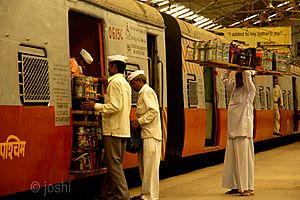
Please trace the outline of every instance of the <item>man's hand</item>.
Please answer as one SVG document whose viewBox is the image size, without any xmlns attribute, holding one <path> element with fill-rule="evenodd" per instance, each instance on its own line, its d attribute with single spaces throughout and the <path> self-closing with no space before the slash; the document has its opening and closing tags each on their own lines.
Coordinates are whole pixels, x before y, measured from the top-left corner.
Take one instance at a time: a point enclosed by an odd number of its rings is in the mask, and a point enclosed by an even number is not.
<svg viewBox="0 0 300 200">
<path fill-rule="evenodd" d="M 94 101 L 88 100 L 81 103 L 81 105 L 82 109 L 89 110 L 90 110 L 94 109 L 95 103 Z"/>
<path fill-rule="evenodd" d="M 98 78 L 98 83 L 104 84 L 107 85 L 108 83 L 108 81 L 106 76 L 101 76 L 103 77 Z"/>
<path fill-rule="evenodd" d="M 136 119 L 132 122 L 132 126 L 135 128 L 136 128 L 140 125 L 137 119 Z"/>
</svg>

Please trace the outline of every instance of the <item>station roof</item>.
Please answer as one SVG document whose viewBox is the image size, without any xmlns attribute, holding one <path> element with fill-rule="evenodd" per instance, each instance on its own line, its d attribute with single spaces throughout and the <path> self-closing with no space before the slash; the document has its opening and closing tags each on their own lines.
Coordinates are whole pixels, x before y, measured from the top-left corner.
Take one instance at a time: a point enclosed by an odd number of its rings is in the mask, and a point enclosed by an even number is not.
<svg viewBox="0 0 300 200">
<path fill-rule="evenodd" d="M 209 29 L 211 30 L 221 28 L 254 27 L 265 27 L 288 26 L 292 26 L 297 23 L 300 24 L 300 0 L 293 0 L 289 1 L 281 0 L 214 0 L 210 1 L 204 0 L 138 0 L 154 7 L 161 12 L 169 14 L 175 17 L 186 21 L 194 25 L 204 29 Z"/>
</svg>

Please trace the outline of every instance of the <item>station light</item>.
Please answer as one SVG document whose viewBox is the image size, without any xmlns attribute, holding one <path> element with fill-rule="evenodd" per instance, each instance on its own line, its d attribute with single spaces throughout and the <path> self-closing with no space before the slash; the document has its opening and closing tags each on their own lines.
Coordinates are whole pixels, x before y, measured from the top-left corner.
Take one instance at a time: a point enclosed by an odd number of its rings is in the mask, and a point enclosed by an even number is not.
<svg viewBox="0 0 300 200">
<path fill-rule="evenodd" d="M 197 23 L 192 24 L 195 26 L 197 26 L 206 22 L 209 21 L 209 18 L 206 18 L 202 17 L 205 18 L 201 20 L 196 22 Z"/>
<path fill-rule="evenodd" d="M 212 21 L 214 20 L 209 20 L 211 21 L 208 21 L 199 25 L 199 26 L 197 27 L 202 28 L 214 22 Z"/>
<path fill-rule="evenodd" d="M 185 18 L 194 14 L 193 10 L 192 12 L 191 10 L 190 12 L 188 12 L 182 15 L 178 16 L 178 18 Z"/>
<path fill-rule="evenodd" d="M 166 14 L 169 14 L 170 15 L 181 10 L 185 8 L 185 6 L 177 6 L 177 7 L 166 12 Z"/>
<path fill-rule="evenodd" d="M 220 26 L 217 26 L 211 29 L 213 29 L 213 30 L 222 28 L 222 25 L 218 25 Z"/>
<path fill-rule="evenodd" d="M 178 17 L 178 16 L 186 13 L 190 11 L 190 9 L 186 8 L 182 10 L 171 15 L 174 17 Z"/>
</svg>

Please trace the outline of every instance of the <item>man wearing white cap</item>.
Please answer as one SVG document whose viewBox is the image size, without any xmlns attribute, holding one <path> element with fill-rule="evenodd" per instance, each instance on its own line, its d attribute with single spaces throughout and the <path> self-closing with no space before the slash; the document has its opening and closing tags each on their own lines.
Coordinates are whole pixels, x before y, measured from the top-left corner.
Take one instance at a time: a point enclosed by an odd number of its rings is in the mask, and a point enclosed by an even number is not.
<svg viewBox="0 0 300 200">
<path fill-rule="evenodd" d="M 107 94 L 104 99 L 104 104 L 98 103 L 91 101 L 86 101 L 82 103 L 82 109 L 93 109 L 102 112 L 103 141 L 104 145 L 106 166 L 107 166 L 107 170 L 101 191 L 101 199 L 116 199 L 129 200 L 130 198 L 127 184 L 123 170 L 122 165 L 127 140 L 130 136 L 130 123 L 131 97 L 131 89 L 129 84 L 124 77 L 123 73 L 124 73 L 126 65 L 126 57 L 121 55 L 108 56 L 109 66 L 108 71 L 109 73 Z"/>
<path fill-rule="evenodd" d="M 83 75 L 83 71 L 82 68 L 84 68 L 87 64 L 91 64 L 93 62 L 93 58 L 92 57 L 85 49 L 81 49 L 80 53 L 79 53 L 74 57 L 70 59 L 70 63 L 71 75 L 74 76 L 78 76 Z"/>
<path fill-rule="evenodd" d="M 146 84 L 146 77 L 143 70 L 138 70 L 133 72 L 128 76 L 128 80 L 131 86 L 135 91 L 139 93 L 139 97 L 137 101 L 137 106 L 136 113 L 137 119 L 132 122 L 132 126 L 136 128 L 141 125 L 141 137 L 143 141 L 143 150 L 138 153 L 139 162 L 139 166 L 140 176 L 142 180 L 141 199 L 148 200 L 155 200 L 159 199 L 159 170 L 161 150 L 162 135 L 160 113 L 158 100 L 157 96 L 155 92 L 151 87 Z"/>
</svg>

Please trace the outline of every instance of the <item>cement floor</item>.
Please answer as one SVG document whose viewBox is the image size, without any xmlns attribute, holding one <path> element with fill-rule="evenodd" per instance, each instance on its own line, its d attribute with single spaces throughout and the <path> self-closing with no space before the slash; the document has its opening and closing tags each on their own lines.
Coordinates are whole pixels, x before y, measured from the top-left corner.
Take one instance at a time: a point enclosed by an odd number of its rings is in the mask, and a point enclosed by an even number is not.
<svg viewBox="0 0 300 200">
<path fill-rule="evenodd" d="M 223 194 L 228 190 L 221 187 L 221 183 L 223 170 L 223 164 L 216 165 L 198 170 L 182 175 L 165 179 L 160 181 L 160 200 L 221 200 L 243 198 L 241 199 L 262 200 L 300 200 L 300 142 L 296 142 L 291 144 L 255 154 L 255 196 L 241 197 L 237 195 L 227 195 Z M 130 191 L 131 196 L 135 196 L 139 195 L 140 188 L 131 188 Z"/>
</svg>

